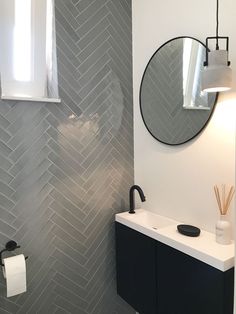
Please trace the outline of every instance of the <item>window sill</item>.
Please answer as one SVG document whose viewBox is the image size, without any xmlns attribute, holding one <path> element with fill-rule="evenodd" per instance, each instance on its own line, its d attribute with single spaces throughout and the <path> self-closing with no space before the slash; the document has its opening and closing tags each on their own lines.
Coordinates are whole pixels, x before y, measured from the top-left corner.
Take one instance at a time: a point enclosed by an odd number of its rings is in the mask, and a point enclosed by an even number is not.
<svg viewBox="0 0 236 314">
<path fill-rule="evenodd" d="M 1 96 L 1 99 L 4 100 L 22 101 L 26 101 L 39 102 L 44 102 L 57 103 L 61 103 L 61 99 L 59 98 L 36 98 L 35 96 L 35 98 L 15 96 Z"/>
</svg>

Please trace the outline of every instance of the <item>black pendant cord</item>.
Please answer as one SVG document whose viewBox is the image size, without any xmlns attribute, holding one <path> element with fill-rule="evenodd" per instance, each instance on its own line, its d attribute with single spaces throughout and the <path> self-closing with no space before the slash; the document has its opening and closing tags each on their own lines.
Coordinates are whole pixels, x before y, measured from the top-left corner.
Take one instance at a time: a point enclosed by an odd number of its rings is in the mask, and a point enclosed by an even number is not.
<svg viewBox="0 0 236 314">
<path fill-rule="evenodd" d="M 219 31 L 219 0 L 217 0 L 216 15 L 216 50 L 219 50 L 219 41 L 218 43 L 219 33 L 218 35 Z"/>
</svg>

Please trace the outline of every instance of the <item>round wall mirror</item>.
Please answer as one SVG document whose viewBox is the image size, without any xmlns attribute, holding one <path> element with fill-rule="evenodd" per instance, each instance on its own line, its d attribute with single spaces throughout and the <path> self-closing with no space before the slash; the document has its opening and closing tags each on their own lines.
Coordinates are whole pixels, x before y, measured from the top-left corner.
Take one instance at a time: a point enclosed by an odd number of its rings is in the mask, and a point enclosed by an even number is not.
<svg viewBox="0 0 236 314">
<path fill-rule="evenodd" d="M 198 40 L 190 37 L 179 37 L 170 40 L 161 46 L 153 55 L 147 65 L 143 75 L 140 90 L 140 105 L 141 113 L 145 126 L 154 138 L 163 143 L 170 145 L 180 145 L 192 139 L 200 133 L 207 124 L 213 112 L 217 98 L 217 93 L 206 93 L 201 91 L 201 74 L 205 57 L 205 45 Z"/>
</svg>

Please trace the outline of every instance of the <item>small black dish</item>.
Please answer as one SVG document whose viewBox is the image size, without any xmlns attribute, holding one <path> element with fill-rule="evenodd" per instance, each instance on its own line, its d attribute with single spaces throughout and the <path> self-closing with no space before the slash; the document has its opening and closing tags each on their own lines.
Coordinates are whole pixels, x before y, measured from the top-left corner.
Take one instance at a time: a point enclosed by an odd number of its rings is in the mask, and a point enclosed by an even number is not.
<svg viewBox="0 0 236 314">
<path fill-rule="evenodd" d="M 192 237 L 198 237 L 200 234 L 200 229 L 196 227 L 191 225 L 181 224 L 179 225 L 177 225 L 178 232 L 184 235 Z"/>
</svg>

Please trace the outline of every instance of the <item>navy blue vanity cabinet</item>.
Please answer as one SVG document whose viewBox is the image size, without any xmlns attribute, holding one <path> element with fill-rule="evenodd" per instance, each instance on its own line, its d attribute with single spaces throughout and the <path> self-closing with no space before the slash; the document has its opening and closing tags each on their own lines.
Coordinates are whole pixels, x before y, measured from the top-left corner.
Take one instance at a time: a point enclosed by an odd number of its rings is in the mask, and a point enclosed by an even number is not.
<svg viewBox="0 0 236 314">
<path fill-rule="evenodd" d="M 138 312 L 141 314 L 233 314 L 234 267 L 227 271 L 223 272 L 186 254 L 146 236 L 122 224 L 116 222 L 116 256 L 117 278 L 117 288 L 118 294 Z"/>
<path fill-rule="evenodd" d="M 166 245 L 159 242 L 157 242 L 157 280 L 158 314 L 233 314 L 233 291 L 234 281 L 233 268 L 225 272 L 223 272 L 196 259 Z"/>
<path fill-rule="evenodd" d="M 157 309 L 156 302 L 156 269 L 155 265 L 156 255 L 156 241 L 134 230 L 116 222 L 116 258 L 117 280 L 117 291 L 120 296 L 138 312 L 141 314 L 156 314 Z"/>
</svg>

